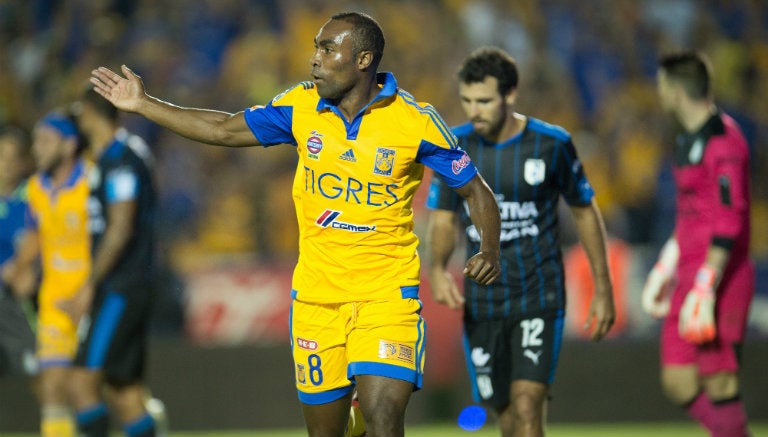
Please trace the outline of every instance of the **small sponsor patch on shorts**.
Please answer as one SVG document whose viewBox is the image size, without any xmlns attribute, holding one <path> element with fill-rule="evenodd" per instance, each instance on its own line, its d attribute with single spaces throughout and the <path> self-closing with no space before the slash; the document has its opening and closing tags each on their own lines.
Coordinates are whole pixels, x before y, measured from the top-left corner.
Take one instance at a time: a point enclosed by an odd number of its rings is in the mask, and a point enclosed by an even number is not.
<svg viewBox="0 0 768 437">
<path fill-rule="evenodd" d="M 392 341 L 381 339 L 379 346 L 378 357 L 384 359 L 390 359 L 397 360 L 413 364 L 414 362 L 414 348 L 411 346 L 402 344 Z"/>
</svg>

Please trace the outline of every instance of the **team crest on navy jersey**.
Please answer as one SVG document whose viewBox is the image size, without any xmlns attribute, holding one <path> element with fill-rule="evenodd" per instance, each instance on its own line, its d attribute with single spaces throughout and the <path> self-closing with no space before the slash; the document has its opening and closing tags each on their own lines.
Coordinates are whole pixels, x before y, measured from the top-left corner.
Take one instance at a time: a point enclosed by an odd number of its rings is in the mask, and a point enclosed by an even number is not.
<svg viewBox="0 0 768 437">
<path fill-rule="evenodd" d="M 531 185 L 537 185 L 544 181 L 546 168 L 545 162 L 541 159 L 530 158 L 526 159 L 524 167 L 524 178 L 527 183 Z"/>
<path fill-rule="evenodd" d="M 323 147 L 323 143 L 322 139 L 323 135 L 316 131 L 312 131 L 308 139 L 306 144 L 308 153 L 308 157 L 312 159 L 319 159 L 319 155 Z"/>
<path fill-rule="evenodd" d="M 394 165 L 395 154 L 395 150 L 383 147 L 378 147 L 377 150 L 373 172 L 378 175 L 391 176 Z"/>
</svg>

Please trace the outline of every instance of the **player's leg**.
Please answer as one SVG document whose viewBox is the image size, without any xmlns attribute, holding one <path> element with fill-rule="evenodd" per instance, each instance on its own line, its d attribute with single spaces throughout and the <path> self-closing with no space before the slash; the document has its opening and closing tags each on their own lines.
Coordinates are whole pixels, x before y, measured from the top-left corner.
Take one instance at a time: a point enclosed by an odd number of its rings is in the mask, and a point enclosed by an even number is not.
<svg viewBox="0 0 768 437">
<path fill-rule="evenodd" d="M 308 435 L 312 437 L 327 436 L 343 436 L 347 426 L 350 410 L 350 404 L 354 386 L 347 374 L 347 338 L 346 331 L 351 319 L 351 313 L 348 308 L 337 304 L 315 304 L 294 300 L 291 306 L 290 317 L 291 343 L 294 366 L 296 386 L 301 404 Z"/>
<path fill-rule="evenodd" d="M 137 283 L 126 292 L 112 291 L 106 295 L 104 309 L 116 306 L 116 302 L 123 302 L 122 311 L 109 311 L 112 316 L 112 324 L 115 328 L 110 342 L 109 351 L 102 365 L 105 377 L 105 393 L 109 404 L 127 437 L 155 437 L 157 433 L 157 423 L 148 410 L 146 401 L 149 390 L 144 381 L 151 303 L 148 293 L 142 291 L 150 290 L 148 284 Z"/>
<path fill-rule="evenodd" d="M 116 417 L 123 426 L 124 433 L 130 437 L 155 437 L 156 433 L 155 429 L 156 427 L 154 418 L 148 412 L 145 404 L 147 389 L 143 383 L 139 381 L 128 383 L 113 381 L 109 381 L 106 385 L 105 393 L 108 403 L 115 413 Z"/>
<path fill-rule="evenodd" d="M 511 373 L 512 381 L 509 387 L 509 404 L 500 412 L 500 425 L 503 436 L 539 437 L 544 435 L 545 405 L 550 385 L 553 381 L 562 342 L 563 328 L 563 311 L 551 313 L 532 314 L 520 319 L 509 319 L 505 330 L 510 333 L 507 349 L 511 358 Z"/>
<path fill-rule="evenodd" d="M 108 292 L 96 308 L 86 341 L 82 344 L 77 357 L 77 382 L 82 382 L 82 388 L 73 387 L 73 391 L 78 398 L 78 426 L 89 437 L 103 437 L 108 428 L 105 405 L 100 394 L 106 384 L 109 403 L 126 434 L 130 437 L 155 437 L 155 422 L 145 407 L 146 388 L 142 382 L 144 372 L 149 301 L 136 292 L 129 298 L 127 293 Z M 86 413 L 94 410 L 105 415 L 90 415 Z"/>
<path fill-rule="evenodd" d="M 110 418 L 108 408 L 101 395 L 101 390 L 103 375 L 99 368 L 94 370 L 83 367 L 77 360 L 72 370 L 69 389 L 76 414 L 77 429 L 83 437 L 107 437 L 109 433 Z"/>
<path fill-rule="evenodd" d="M 503 437 L 539 437 L 544 435 L 544 415 L 546 399 L 548 392 L 548 384 L 526 380 L 515 380 L 511 386 L 510 403 L 502 411 L 498 411 L 499 425 Z"/>
<path fill-rule="evenodd" d="M 38 383 L 38 390 L 41 409 L 41 433 L 43 437 L 62 437 L 75 435 L 75 428 L 73 414 L 69 400 L 68 391 L 68 385 L 71 374 L 71 364 L 77 345 L 76 329 L 68 316 L 59 310 L 46 299 L 41 299 L 41 303 L 38 324 L 38 346 L 37 350 L 38 358 L 41 367 Z"/>
<path fill-rule="evenodd" d="M 738 373 L 727 371 L 701 377 L 706 395 L 711 404 L 710 419 L 713 437 L 727 436 L 748 437 L 746 410 L 741 400 Z"/>
<path fill-rule="evenodd" d="M 684 340 L 680 337 L 678 328 L 680 300 L 676 293 L 672 298 L 672 309 L 663 324 L 661 333 L 660 358 L 661 364 L 660 381 L 663 394 L 671 403 L 685 409 L 689 416 L 695 420 L 706 429 L 710 430 L 711 404 L 700 384 L 697 360 L 696 346 Z"/>
<path fill-rule="evenodd" d="M 717 307 L 717 340 L 705 345 L 695 345 L 681 339 L 678 333 L 678 316 L 679 304 L 673 296 L 673 307 L 662 328 L 661 352 L 662 368 L 662 387 L 665 394 L 672 402 L 685 408 L 689 415 L 709 431 L 713 437 L 748 435 L 746 413 L 739 395 L 738 373 L 740 357 L 740 345 L 743 340 L 753 283 L 751 271 L 746 269 L 721 283 L 721 289 Z"/>
<path fill-rule="evenodd" d="M 347 375 L 354 377 L 361 411 L 366 425 L 366 436 L 403 436 L 406 408 L 412 392 L 421 387 L 424 357 L 425 323 L 420 315 L 421 304 L 418 299 L 405 298 L 392 301 L 370 301 L 350 304 L 352 315 L 348 343 L 349 366 Z"/>
<path fill-rule="evenodd" d="M 69 367 L 55 366 L 45 367 L 40 373 L 39 380 L 41 432 L 41 437 L 73 437 L 75 433 L 74 421 L 72 415 L 72 411 L 69 404 L 66 389 L 70 374 Z"/>
<path fill-rule="evenodd" d="M 721 283 L 716 310 L 717 330 L 717 339 L 710 344 L 698 348 L 698 364 L 703 390 L 711 405 L 708 412 L 713 437 L 732 436 L 742 437 L 748 435 L 747 416 L 740 394 L 739 372 L 742 346 L 745 335 L 750 304 L 752 300 L 754 287 L 754 272 L 750 264 L 745 263 L 735 270 L 725 275 Z"/>
<path fill-rule="evenodd" d="M 302 410 L 309 437 L 333 436 L 344 437 L 346 429 L 348 417 L 350 410 L 351 391 L 347 395 L 333 401 L 321 404 L 314 404 L 302 403 Z"/>
<path fill-rule="evenodd" d="M 365 435 L 369 437 L 382 436 L 404 436 L 404 423 L 406 408 L 415 384 L 404 380 L 372 375 L 357 375 L 356 378 L 360 408 L 366 424 Z"/>
</svg>

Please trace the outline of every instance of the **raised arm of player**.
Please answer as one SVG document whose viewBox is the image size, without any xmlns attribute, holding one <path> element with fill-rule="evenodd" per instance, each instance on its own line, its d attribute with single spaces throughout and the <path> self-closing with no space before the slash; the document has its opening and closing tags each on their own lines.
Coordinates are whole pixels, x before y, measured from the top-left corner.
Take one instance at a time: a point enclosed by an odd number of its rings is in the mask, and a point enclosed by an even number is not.
<svg viewBox="0 0 768 437">
<path fill-rule="evenodd" d="M 590 307 L 588 317 L 585 323 L 585 329 L 593 328 L 591 338 L 596 341 L 600 340 L 607 334 L 614 323 L 616 318 L 612 285 L 607 259 L 606 236 L 605 226 L 594 199 L 591 204 L 586 206 L 570 206 L 574 218 L 578 235 L 588 257 L 593 275 L 595 287 L 593 298 Z"/>
<path fill-rule="evenodd" d="M 215 110 L 181 107 L 158 99 L 147 94 L 142 79 L 124 64 L 121 68 L 125 78 L 107 68 L 100 67 L 92 71 L 90 81 L 93 85 L 95 91 L 108 100 L 120 110 L 137 113 L 160 125 L 169 129 L 178 134 L 193 140 L 214 145 L 233 147 L 256 146 L 260 144 L 247 125 L 242 112 L 234 114 Z"/>
<path fill-rule="evenodd" d="M 428 224 L 427 236 L 429 252 L 429 267 L 428 274 L 432 296 L 435 301 L 452 309 L 463 309 L 464 298 L 455 279 L 448 270 L 449 261 L 454 251 L 458 229 L 455 212 L 449 210 L 435 209 L 430 212 Z"/>
<path fill-rule="evenodd" d="M 469 278 L 474 280 L 482 285 L 488 285 L 497 279 L 500 273 L 500 217 L 498 205 L 492 191 L 482 177 L 478 173 L 471 181 L 455 191 L 467 200 L 471 220 L 481 237 L 480 251 L 468 259 L 463 274 Z"/>
</svg>

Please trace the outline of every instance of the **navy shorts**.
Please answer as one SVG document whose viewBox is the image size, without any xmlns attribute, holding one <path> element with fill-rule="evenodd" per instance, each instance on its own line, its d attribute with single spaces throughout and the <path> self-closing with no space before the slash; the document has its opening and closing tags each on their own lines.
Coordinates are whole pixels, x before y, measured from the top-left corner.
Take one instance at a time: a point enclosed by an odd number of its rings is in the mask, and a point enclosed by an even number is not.
<svg viewBox="0 0 768 437">
<path fill-rule="evenodd" d="M 527 315 L 523 318 L 512 318 L 483 321 L 465 321 L 464 347 L 474 400 L 493 408 L 498 411 L 506 407 L 510 402 L 510 391 L 511 383 L 516 380 L 529 380 L 549 385 L 553 381 L 562 342 L 564 318 L 563 312 Z"/>
</svg>

